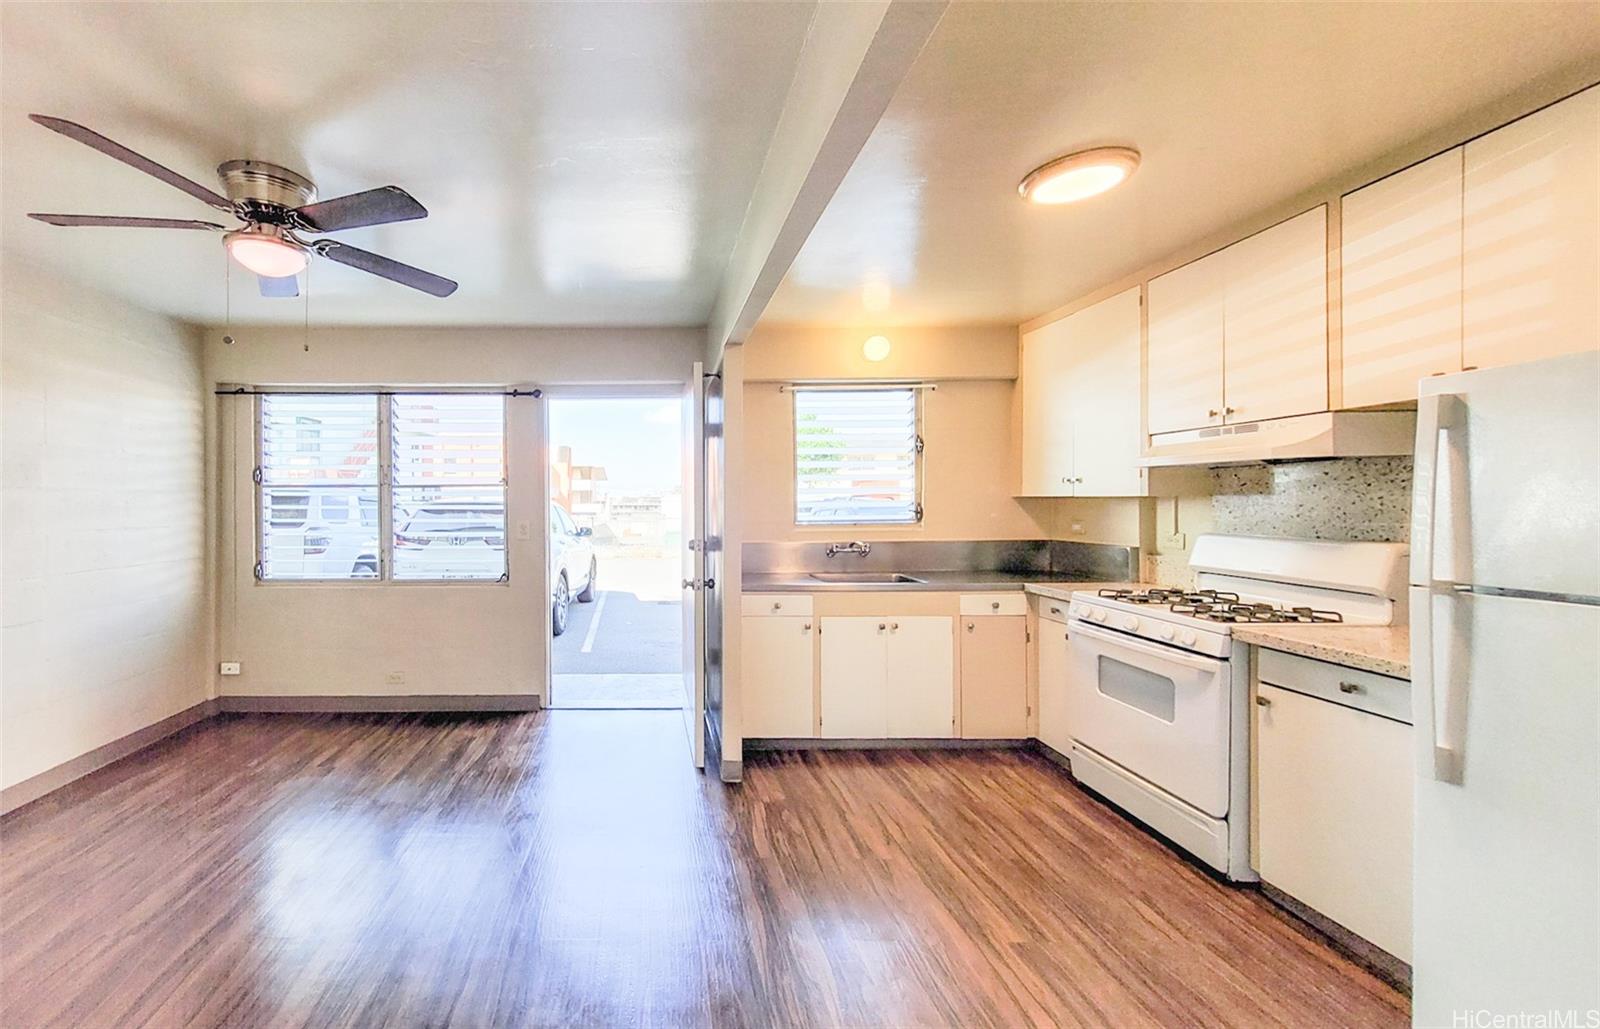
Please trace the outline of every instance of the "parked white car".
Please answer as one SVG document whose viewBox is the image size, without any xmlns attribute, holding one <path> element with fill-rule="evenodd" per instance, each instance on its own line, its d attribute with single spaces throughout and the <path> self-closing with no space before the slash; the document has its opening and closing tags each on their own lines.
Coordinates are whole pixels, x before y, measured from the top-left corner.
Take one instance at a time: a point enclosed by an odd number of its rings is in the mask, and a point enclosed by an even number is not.
<svg viewBox="0 0 1600 1029">
<path fill-rule="evenodd" d="M 566 631 L 571 600 L 574 596 L 581 603 L 593 602 L 596 594 L 597 562 L 591 539 L 592 529 L 576 526 L 567 512 L 552 503 L 550 521 L 550 577 L 552 589 L 551 619 L 553 635 L 558 636 Z"/>
<path fill-rule="evenodd" d="M 376 499 L 348 489 L 311 487 L 301 490 L 274 488 L 267 496 L 263 514 L 267 525 L 263 563 L 270 577 L 315 579 L 376 578 L 378 574 L 378 512 Z"/>
</svg>

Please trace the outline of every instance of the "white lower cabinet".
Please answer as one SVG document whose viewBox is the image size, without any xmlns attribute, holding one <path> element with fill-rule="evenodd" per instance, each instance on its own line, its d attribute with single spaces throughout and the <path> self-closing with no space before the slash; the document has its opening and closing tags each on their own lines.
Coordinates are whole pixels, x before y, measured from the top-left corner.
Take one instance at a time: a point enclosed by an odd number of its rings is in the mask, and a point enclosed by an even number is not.
<svg viewBox="0 0 1600 1029">
<path fill-rule="evenodd" d="M 1260 682 L 1255 706 L 1257 870 L 1264 881 L 1405 962 L 1411 958 L 1411 884 L 1412 778 L 1411 727 L 1402 722 L 1327 699 Z M 1405 683 L 1341 670 L 1331 674 L 1342 694 L 1356 698 L 1383 691 L 1389 682 L 1404 691 Z M 1337 667 L 1306 661 L 1312 669 Z M 1307 682 L 1311 693 L 1319 688 L 1314 679 Z"/>
<path fill-rule="evenodd" d="M 946 616 L 848 617 L 821 618 L 821 733 L 823 737 L 845 739 L 951 737 L 954 731 L 954 618 Z"/>
<path fill-rule="evenodd" d="M 1066 625 L 1041 617 L 1038 626 L 1039 637 L 1038 650 L 1038 739 L 1063 756 L 1069 754 L 1071 738 L 1067 710 L 1067 681 L 1068 635 Z"/>
<path fill-rule="evenodd" d="M 742 620 L 742 674 L 745 736 L 760 738 L 802 738 L 815 736 L 813 682 L 813 620 L 809 617 L 773 616 L 745 616 Z"/>
</svg>

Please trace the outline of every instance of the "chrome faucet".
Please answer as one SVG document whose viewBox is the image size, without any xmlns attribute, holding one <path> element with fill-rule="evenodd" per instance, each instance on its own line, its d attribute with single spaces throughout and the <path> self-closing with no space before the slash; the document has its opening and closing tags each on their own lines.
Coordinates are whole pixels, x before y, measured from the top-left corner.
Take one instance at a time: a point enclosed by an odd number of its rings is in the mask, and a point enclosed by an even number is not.
<svg viewBox="0 0 1600 1029">
<path fill-rule="evenodd" d="M 862 541 L 854 541 L 846 543 L 834 543 L 827 546 L 825 556 L 830 559 L 838 554 L 845 553 L 856 554 L 865 558 L 870 552 L 870 544 Z"/>
</svg>

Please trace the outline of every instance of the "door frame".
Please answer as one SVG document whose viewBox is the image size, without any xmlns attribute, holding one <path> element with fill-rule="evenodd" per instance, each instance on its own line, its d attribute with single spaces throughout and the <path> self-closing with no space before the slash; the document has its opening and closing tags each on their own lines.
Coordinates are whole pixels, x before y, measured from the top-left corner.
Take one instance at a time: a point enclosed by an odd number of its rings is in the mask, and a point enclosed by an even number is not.
<svg viewBox="0 0 1600 1029">
<path fill-rule="evenodd" d="M 687 379 L 682 382 L 593 383 L 541 386 L 542 398 L 538 414 L 540 442 L 537 474 L 542 476 L 540 489 L 546 506 L 554 502 L 550 487 L 552 438 L 550 428 L 551 401 L 559 400 L 680 399 Z M 543 630 L 546 642 L 543 681 L 544 707 L 549 708 L 555 704 L 554 678 L 556 674 L 553 652 L 554 640 L 549 622 L 551 584 L 549 578 L 549 560 L 548 525 L 539 550 L 543 560 L 540 574 L 544 609 Z"/>
</svg>

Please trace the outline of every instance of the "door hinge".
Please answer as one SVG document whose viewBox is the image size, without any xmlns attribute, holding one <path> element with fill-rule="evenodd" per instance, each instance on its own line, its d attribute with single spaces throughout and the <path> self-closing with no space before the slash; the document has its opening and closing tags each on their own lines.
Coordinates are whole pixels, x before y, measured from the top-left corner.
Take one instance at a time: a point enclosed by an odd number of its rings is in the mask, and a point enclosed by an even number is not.
<svg viewBox="0 0 1600 1029">
<path fill-rule="evenodd" d="M 263 470 L 259 465 L 252 470 L 251 476 L 253 483 L 260 485 L 263 481 Z"/>
<path fill-rule="evenodd" d="M 924 514 L 924 510 L 923 505 L 919 502 L 915 503 L 913 508 L 915 521 L 919 523 L 923 520 Z"/>
<path fill-rule="evenodd" d="M 1025 630 L 1025 643 L 1031 643 L 1031 630 Z"/>
<path fill-rule="evenodd" d="M 253 567 L 253 574 L 255 579 L 259 581 L 264 580 L 264 568 L 262 562 L 256 562 Z"/>
<path fill-rule="evenodd" d="M 917 454 L 922 454 L 925 449 L 925 442 L 923 437 L 920 434 L 914 437 L 914 449 Z"/>
<path fill-rule="evenodd" d="M 691 552 L 705 552 L 705 541 L 701 539 L 690 539 L 687 543 L 687 549 Z"/>
</svg>

